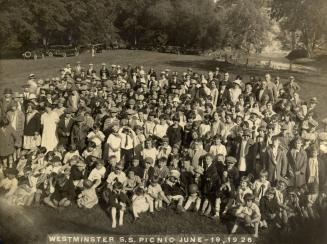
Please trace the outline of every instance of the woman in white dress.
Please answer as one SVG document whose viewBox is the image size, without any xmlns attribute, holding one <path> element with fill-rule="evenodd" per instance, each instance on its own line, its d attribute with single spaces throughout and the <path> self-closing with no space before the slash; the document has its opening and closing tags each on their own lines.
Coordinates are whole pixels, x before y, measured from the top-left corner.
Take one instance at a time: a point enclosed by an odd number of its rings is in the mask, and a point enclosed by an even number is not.
<svg viewBox="0 0 327 244">
<path fill-rule="evenodd" d="M 113 131 L 109 136 L 107 140 L 108 150 L 108 158 L 111 156 L 115 156 L 119 162 L 121 158 L 121 141 L 122 141 L 121 137 L 118 133 L 119 127 L 118 125 L 113 125 L 112 128 Z"/>
<path fill-rule="evenodd" d="M 47 151 L 52 151 L 58 144 L 58 138 L 56 132 L 57 124 L 59 121 L 59 117 L 57 113 L 52 110 L 52 106 L 50 103 L 46 103 L 48 104 L 45 104 L 45 110 L 46 112 L 41 115 L 41 125 L 43 125 L 42 136 L 41 142 L 41 146 L 46 147 Z"/>
</svg>

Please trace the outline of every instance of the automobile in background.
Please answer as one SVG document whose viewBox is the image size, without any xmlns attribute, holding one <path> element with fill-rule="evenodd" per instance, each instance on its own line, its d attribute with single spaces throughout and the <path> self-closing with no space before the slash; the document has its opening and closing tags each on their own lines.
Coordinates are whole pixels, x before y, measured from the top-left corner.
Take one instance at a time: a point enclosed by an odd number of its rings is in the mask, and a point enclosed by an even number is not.
<svg viewBox="0 0 327 244">
<path fill-rule="evenodd" d="M 37 59 L 44 58 L 46 54 L 46 53 L 44 49 L 34 49 L 32 50 L 28 50 L 23 53 L 22 52 L 22 57 L 25 59 L 32 59 L 36 60 Z"/>
<path fill-rule="evenodd" d="M 198 55 L 202 54 L 202 50 L 197 48 L 186 48 L 182 50 L 183 55 L 184 54 L 191 55 Z"/>
<path fill-rule="evenodd" d="M 98 53 L 102 53 L 102 51 L 106 49 L 106 44 L 102 43 L 97 43 L 99 44 L 92 44 L 91 47 L 95 48 L 95 52 Z"/>
<path fill-rule="evenodd" d="M 79 54 L 79 49 L 70 45 L 51 45 L 47 51 L 47 55 L 50 57 L 54 56 L 55 57 L 61 57 L 78 56 Z"/>
</svg>

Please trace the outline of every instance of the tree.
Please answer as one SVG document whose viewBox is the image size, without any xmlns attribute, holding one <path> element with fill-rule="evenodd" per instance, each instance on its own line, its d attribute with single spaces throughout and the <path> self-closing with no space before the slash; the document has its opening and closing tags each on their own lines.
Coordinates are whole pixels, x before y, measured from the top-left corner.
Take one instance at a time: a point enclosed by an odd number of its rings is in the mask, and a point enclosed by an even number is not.
<svg viewBox="0 0 327 244">
<path fill-rule="evenodd" d="M 243 49 L 249 54 L 252 48 L 259 53 L 267 43 L 266 34 L 270 29 L 269 17 L 266 10 L 259 5 L 257 5 L 254 1 L 248 0 L 239 1 L 235 4 L 231 5 L 227 10 L 226 19 L 226 25 L 228 26 L 229 30 L 226 36 L 225 45 L 229 45 L 237 49 Z"/>
<path fill-rule="evenodd" d="M 271 17 L 275 19 L 280 22 L 282 28 L 293 34 L 292 42 L 294 42 L 295 32 L 300 33 L 300 39 L 302 42 L 308 53 L 308 56 L 311 57 L 318 41 L 322 38 L 327 34 L 327 5 L 325 0 L 290 0 L 286 1 L 282 0 L 271 0 Z"/>
</svg>

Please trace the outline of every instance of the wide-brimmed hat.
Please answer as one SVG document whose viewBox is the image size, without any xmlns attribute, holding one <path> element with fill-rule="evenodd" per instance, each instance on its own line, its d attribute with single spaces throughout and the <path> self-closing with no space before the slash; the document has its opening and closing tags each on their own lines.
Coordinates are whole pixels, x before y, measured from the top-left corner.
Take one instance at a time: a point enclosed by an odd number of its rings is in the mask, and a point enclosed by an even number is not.
<svg viewBox="0 0 327 244">
<path fill-rule="evenodd" d="M 8 174 L 13 175 L 17 175 L 18 174 L 18 170 L 14 168 L 9 168 L 5 170 L 5 174 L 8 175 Z"/>
<path fill-rule="evenodd" d="M 180 172 L 177 170 L 171 170 L 169 174 L 169 177 L 173 177 L 177 179 L 181 178 L 180 177 Z"/>
<path fill-rule="evenodd" d="M 231 156 L 227 156 L 225 160 L 226 162 L 226 163 L 230 164 L 234 164 L 237 163 L 237 159 L 235 157 Z"/>
<path fill-rule="evenodd" d="M 153 164 L 154 162 L 154 160 L 150 157 L 146 157 L 144 160 L 145 163 L 148 163 Z"/>
<path fill-rule="evenodd" d="M 12 89 L 9 88 L 5 88 L 3 94 L 12 94 L 13 92 L 12 93 Z"/>
</svg>

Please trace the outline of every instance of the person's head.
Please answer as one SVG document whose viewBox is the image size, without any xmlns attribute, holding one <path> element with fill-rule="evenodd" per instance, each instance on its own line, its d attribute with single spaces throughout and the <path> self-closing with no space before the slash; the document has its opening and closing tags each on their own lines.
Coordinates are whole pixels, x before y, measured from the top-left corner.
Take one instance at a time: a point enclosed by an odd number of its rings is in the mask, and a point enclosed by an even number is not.
<svg viewBox="0 0 327 244">
<path fill-rule="evenodd" d="M 128 178 L 130 179 L 134 179 L 135 175 L 135 172 L 132 170 L 131 169 L 128 173 Z"/>
<path fill-rule="evenodd" d="M 159 176 L 155 175 L 151 178 L 150 183 L 153 187 L 154 186 L 158 185 L 160 179 Z"/>
<path fill-rule="evenodd" d="M 265 80 L 268 82 L 272 81 L 271 80 L 271 75 L 267 73 L 266 75 L 265 73 Z"/>
<path fill-rule="evenodd" d="M 135 157 L 132 159 L 132 163 L 133 167 L 135 167 L 139 166 L 139 159 Z"/>
<path fill-rule="evenodd" d="M 254 196 L 250 193 L 246 193 L 244 196 L 244 201 L 247 207 L 251 207 L 253 203 L 254 199 Z"/>
<path fill-rule="evenodd" d="M 301 137 L 296 137 L 298 138 L 294 139 L 294 148 L 298 150 L 300 150 L 302 146 L 303 143 Z"/>
<path fill-rule="evenodd" d="M 229 78 L 229 74 L 230 73 L 226 72 L 224 74 L 224 79 L 226 82 Z"/>
<path fill-rule="evenodd" d="M 52 108 L 52 104 L 50 103 L 45 103 L 44 106 L 45 110 L 47 113 L 51 112 Z"/>
<path fill-rule="evenodd" d="M 158 164 L 159 168 L 162 168 L 167 165 L 167 158 L 166 157 L 162 157 L 158 160 Z"/>
<path fill-rule="evenodd" d="M 113 185 L 112 187 L 114 192 L 118 193 L 122 191 L 123 189 L 123 184 L 120 182 L 116 181 Z"/>
<path fill-rule="evenodd" d="M 212 155 L 208 153 L 208 154 L 205 155 L 205 162 L 208 166 L 212 164 L 213 160 L 213 159 Z"/>
<path fill-rule="evenodd" d="M 274 136 L 273 135 L 272 140 L 273 147 L 278 147 L 280 144 L 280 140 L 278 136 Z"/>
<path fill-rule="evenodd" d="M 100 159 L 99 158 L 96 162 L 96 169 L 100 170 L 101 169 L 104 167 L 104 161 Z"/>
<path fill-rule="evenodd" d="M 119 126 L 115 124 L 115 125 L 112 126 L 112 129 L 113 133 L 117 133 L 119 129 Z"/>
<path fill-rule="evenodd" d="M 0 127 L 4 128 L 8 126 L 9 124 L 9 120 L 8 119 L 4 117 L 4 119 L 3 117 L 0 121 Z"/>
<path fill-rule="evenodd" d="M 318 156 L 319 152 L 318 153 L 318 148 L 314 146 L 312 146 L 309 151 L 309 157 L 316 158 Z"/>
<path fill-rule="evenodd" d="M 145 159 L 145 168 L 147 168 L 147 169 L 151 167 L 149 166 L 152 166 L 154 162 L 152 158 L 148 157 L 146 158 Z"/>
<path fill-rule="evenodd" d="M 115 174 L 120 174 L 122 171 L 124 167 L 122 163 L 117 163 L 115 166 L 114 170 Z"/>
<path fill-rule="evenodd" d="M 5 172 L 5 174 L 8 179 L 12 179 L 16 178 L 16 176 L 18 172 L 15 168 L 8 168 Z"/>
<path fill-rule="evenodd" d="M 248 93 L 252 92 L 252 84 L 251 83 L 247 83 L 245 86 L 245 91 Z"/>
<path fill-rule="evenodd" d="M 89 189 L 93 186 L 93 182 L 91 180 L 87 179 L 86 178 L 83 182 L 83 185 L 85 189 Z"/>
<path fill-rule="evenodd" d="M 268 200 L 272 200 L 275 196 L 275 192 L 274 188 L 270 187 L 271 188 L 268 188 L 266 192 L 266 197 L 267 195 Z"/>
<path fill-rule="evenodd" d="M 264 181 L 262 180 L 267 180 L 268 174 L 269 173 L 265 170 L 261 170 L 259 175 L 260 179 L 260 180 Z"/>
<path fill-rule="evenodd" d="M 76 151 L 77 147 L 76 144 L 73 143 L 69 145 L 69 151 L 73 152 Z"/>
<path fill-rule="evenodd" d="M 249 184 L 249 178 L 245 176 L 244 175 L 241 179 L 240 183 L 240 187 L 243 189 L 247 188 Z"/>
<path fill-rule="evenodd" d="M 282 191 L 286 189 L 287 187 L 287 183 L 283 180 L 282 179 L 278 181 L 276 187 L 279 191 Z"/>
<path fill-rule="evenodd" d="M 151 139 L 147 139 L 145 142 L 145 147 L 148 148 L 152 148 L 152 140 Z"/>
</svg>

